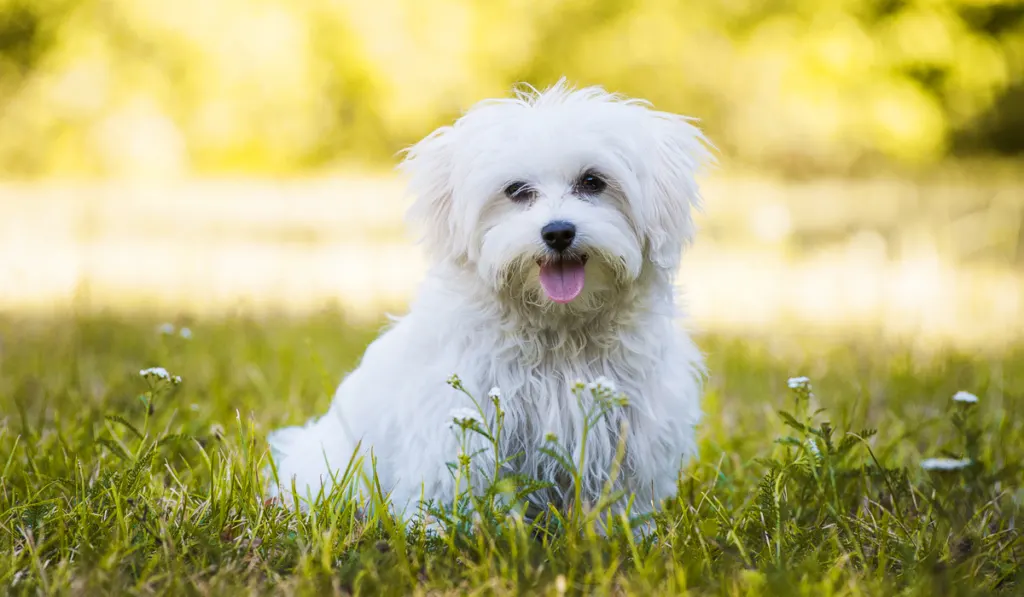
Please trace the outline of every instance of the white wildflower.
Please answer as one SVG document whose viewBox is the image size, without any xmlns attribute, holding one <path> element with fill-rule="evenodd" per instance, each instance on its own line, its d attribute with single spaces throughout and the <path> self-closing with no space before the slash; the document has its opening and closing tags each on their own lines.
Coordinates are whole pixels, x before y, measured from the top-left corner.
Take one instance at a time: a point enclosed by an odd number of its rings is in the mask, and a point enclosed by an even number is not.
<svg viewBox="0 0 1024 597">
<path fill-rule="evenodd" d="M 180 384 L 182 380 L 180 376 L 172 376 L 164 367 L 154 367 L 146 369 L 140 370 L 139 374 L 144 378 L 149 379 L 155 378 L 161 380 L 169 382 L 173 384 Z"/>
<path fill-rule="evenodd" d="M 501 395 L 500 388 L 497 386 L 495 386 L 490 389 L 487 396 L 493 400 L 500 399 Z"/>
<path fill-rule="evenodd" d="M 591 391 L 598 390 L 602 390 L 613 393 L 617 390 L 615 383 L 610 379 L 604 376 L 600 376 L 590 383 L 585 386 Z"/>
<path fill-rule="evenodd" d="M 804 375 L 799 377 L 793 377 L 788 379 L 788 387 L 792 389 L 800 389 L 809 391 L 811 388 L 810 379 Z"/>
<path fill-rule="evenodd" d="M 964 403 L 973 404 L 978 402 L 978 397 L 972 393 L 965 391 L 959 391 L 954 394 L 953 399 L 956 402 Z"/>
<path fill-rule="evenodd" d="M 209 434 L 215 438 L 219 440 L 223 438 L 225 433 L 223 426 L 217 423 L 213 423 L 209 429 Z"/>
<path fill-rule="evenodd" d="M 556 590 L 559 595 L 564 595 L 567 591 L 567 580 L 565 576 L 560 574 L 556 577 L 555 582 L 555 586 Z"/>
<path fill-rule="evenodd" d="M 191 339 L 192 337 L 192 331 L 188 327 L 184 327 L 179 330 L 179 334 L 181 338 L 187 339 Z"/>
<path fill-rule="evenodd" d="M 808 438 L 806 441 L 807 449 L 811 452 L 816 456 L 821 456 L 820 448 L 818 446 L 816 442 L 813 438 Z"/>
<path fill-rule="evenodd" d="M 171 335 L 175 333 L 175 326 L 170 323 L 164 323 L 157 327 L 158 333 L 166 335 Z"/>
<path fill-rule="evenodd" d="M 170 375 L 166 369 L 162 367 L 154 367 L 146 369 L 140 370 L 140 375 L 145 378 L 154 377 L 166 380 L 170 380 Z"/>
<path fill-rule="evenodd" d="M 972 464 L 972 460 L 968 459 L 936 458 L 929 458 L 921 461 L 921 467 L 926 470 L 931 471 L 952 471 L 964 469 Z"/>
<path fill-rule="evenodd" d="M 448 429 L 464 428 L 476 424 L 483 426 L 484 422 L 479 412 L 473 409 L 463 407 L 454 409 L 449 412 L 449 420 Z"/>
</svg>

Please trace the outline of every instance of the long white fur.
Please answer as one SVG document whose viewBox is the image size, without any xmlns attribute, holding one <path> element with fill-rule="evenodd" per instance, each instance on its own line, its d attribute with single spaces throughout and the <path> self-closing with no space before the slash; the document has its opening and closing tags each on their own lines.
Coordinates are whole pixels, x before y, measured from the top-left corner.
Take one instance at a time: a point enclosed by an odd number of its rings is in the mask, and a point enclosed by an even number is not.
<svg viewBox="0 0 1024 597">
<path fill-rule="evenodd" d="M 621 98 L 597 88 L 573 89 L 563 81 L 544 91 L 521 89 L 514 98 L 484 101 L 408 150 L 402 166 L 416 200 L 408 215 L 421 227 L 432 266 L 408 312 L 368 347 L 359 366 L 341 382 L 328 413 L 305 426 L 276 431 L 269 438 L 281 485 L 270 488 L 272 496 L 290 491 L 293 480 L 300 497 L 315 496 L 349 461 L 359 441 L 365 454 L 372 449 L 380 482 L 397 509 L 412 517 L 420 498 L 451 502 L 456 483 L 446 463 L 455 460 L 460 440 L 450 428 L 452 410 L 473 406 L 467 397 L 445 383 L 455 373 L 466 388 L 489 409 L 488 389 L 499 387 L 506 416 L 503 441 L 508 454 L 523 452 L 513 470 L 556 485 L 533 498 L 538 501 L 563 500 L 570 490 L 560 466 L 538 450 L 551 432 L 575 453 L 580 447 L 584 415 L 570 387 L 578 380 L 610 379 L 630 401 L 604 418 L 589 434 L 582 495 L 595 500 L 608 478 L 624 421 L 627 425 L 625 460 L 616 485 L 635 495 L 634 512 L 648 512 L 676 491 L 679 468 L 696 453 L 695 428 L 699 420 L 703 359 L 688 335 L 679 325 L 674 285 L 682 251 L 694 235 L 691 212 L 701 201 L 695 175 L 711 158 L 705 138 L 687 118 L 653 110 L 644 102 Z M 585 290 L 573 302 L 559 305 L 546 297 L 539 284 L 537 259 L 546 255 L 539 229 L 552 220 L 567 220 L 577 225 L 577 250 L 588 255 Z M 572 192 L 573 181 L 589 167 L 601 172 L 610 185 L 599 197 L 580 197 Z M 512 181 L 528 181 L 537 193 L 533 202 L 515 203 L 502 190 Z"/>
</svg>

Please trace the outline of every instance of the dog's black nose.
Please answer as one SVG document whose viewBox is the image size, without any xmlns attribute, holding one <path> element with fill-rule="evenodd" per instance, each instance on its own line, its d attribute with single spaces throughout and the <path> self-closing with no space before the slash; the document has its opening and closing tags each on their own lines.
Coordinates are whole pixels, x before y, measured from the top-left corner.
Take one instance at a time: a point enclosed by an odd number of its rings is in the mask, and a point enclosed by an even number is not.
<svg viewBox="0 0 1024 597">
<path fill-rule="evenodd" d="M 575 237 L 576 232 L 576 228 L 572 223 L 564 221 L 553 221 L 544 226 L 541 231 L 542 238 L 548 247 L 556 251 L 561 252 L 570 247 Z"/>
</svg>

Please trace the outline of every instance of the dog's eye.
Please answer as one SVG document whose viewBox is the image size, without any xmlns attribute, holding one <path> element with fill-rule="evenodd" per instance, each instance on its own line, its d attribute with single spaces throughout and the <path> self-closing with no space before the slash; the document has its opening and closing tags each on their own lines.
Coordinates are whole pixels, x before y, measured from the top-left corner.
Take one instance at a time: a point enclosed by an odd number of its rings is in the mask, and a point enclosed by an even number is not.
<svg viewBox="0 0 1024 597">
<path fill-rule="evenodd" d="M 607 184 L 603 178 L 595 172 L 587 171 L 577 179 L 574 187 L 577 194 L 592 195 L 598 194 L 605 190 Z"/>
<path fill-rule="evenodd" d="M 514 201 L 525 201 L 529 200 L 533 197 L 534 193 L 533 189 L 526 183 L 521 181 L 516 181 L 507 185 L 504 189 L 505 196 Z"/>
</svg>

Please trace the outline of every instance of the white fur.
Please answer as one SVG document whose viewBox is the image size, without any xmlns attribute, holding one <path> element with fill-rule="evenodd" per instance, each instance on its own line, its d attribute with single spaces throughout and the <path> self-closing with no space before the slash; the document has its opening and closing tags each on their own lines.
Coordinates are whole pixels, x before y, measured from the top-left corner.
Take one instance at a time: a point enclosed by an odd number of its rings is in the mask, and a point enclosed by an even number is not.
<svg viewBox="0 0 1024 597">
<path fill-rule="evenodd" d="M 687 118 L 655 111 L 643 102 L 620 98 L 596 88 L 574 90 L 562 82 L 545 91 L 523 90 L 514 98 L 481 102 L 450 126 L 441 128 L 410 149 L 402 165 L 416 199 L 409 216 L 421 225 L 432 266 L 409 311 L 369 346 L 359 366 L 342 381 L 327 415 L 303 427 L 276 431 L 269 439 L 282 485 L 270 492 L 290 491 L 293 478 L 301 496 L 317 495 L 322 483 L 347 465 L 358 443 L 375 457 L 380 482 L 397 509 L 411 517 L 421 497 L 451 502 L 456 481 L 446 464 L 455 460 L 460 441 L 449 425 L 453 413 L 473 404 L 445 382 L 454 373 L 491 413 L 488 389 L 497 386 L 506 413 L 504 443 L 508 454 L 523 452 L 512 470 L 556 484 L 534 499 L 562 501 L 572 491 L 558 465 L 538 450 L 550 432 L 575 453 L 580 445 L 584 415 L 571 389 L 574 382 L 608 377 L 630 401 L 601 420 L 588 437 L 583 496 L 592 501 L 608 479 L 623 422 L 627 424 L 625 461 L 616 485 L 635 495 L 634 512 L 647 512 L 676 491 L 679 468 L 696 452 L 694 428 L 699 419 L 703 359 L 688 335 L 678 327 L 674 280 L 683 248 L 695 234 L 690 211 L 700 204 L 695 174 L 711 158 L 703 135 Z M 577 250 L 588 255 L 584 291 L 573 302 L 559 305 L 546 297 L 539 284 L 537 259 L 548 255 L 539 230 L 552 220 L 568 220 L 577 226 Z M 573 181 L 588 168 L 601 172 L 610 184 L 598 197 L 573 194 Z M 514 203 L 502 191 L 512 181 L 526 181 L 536 190 L 533 202 Z"/>
</svg>

